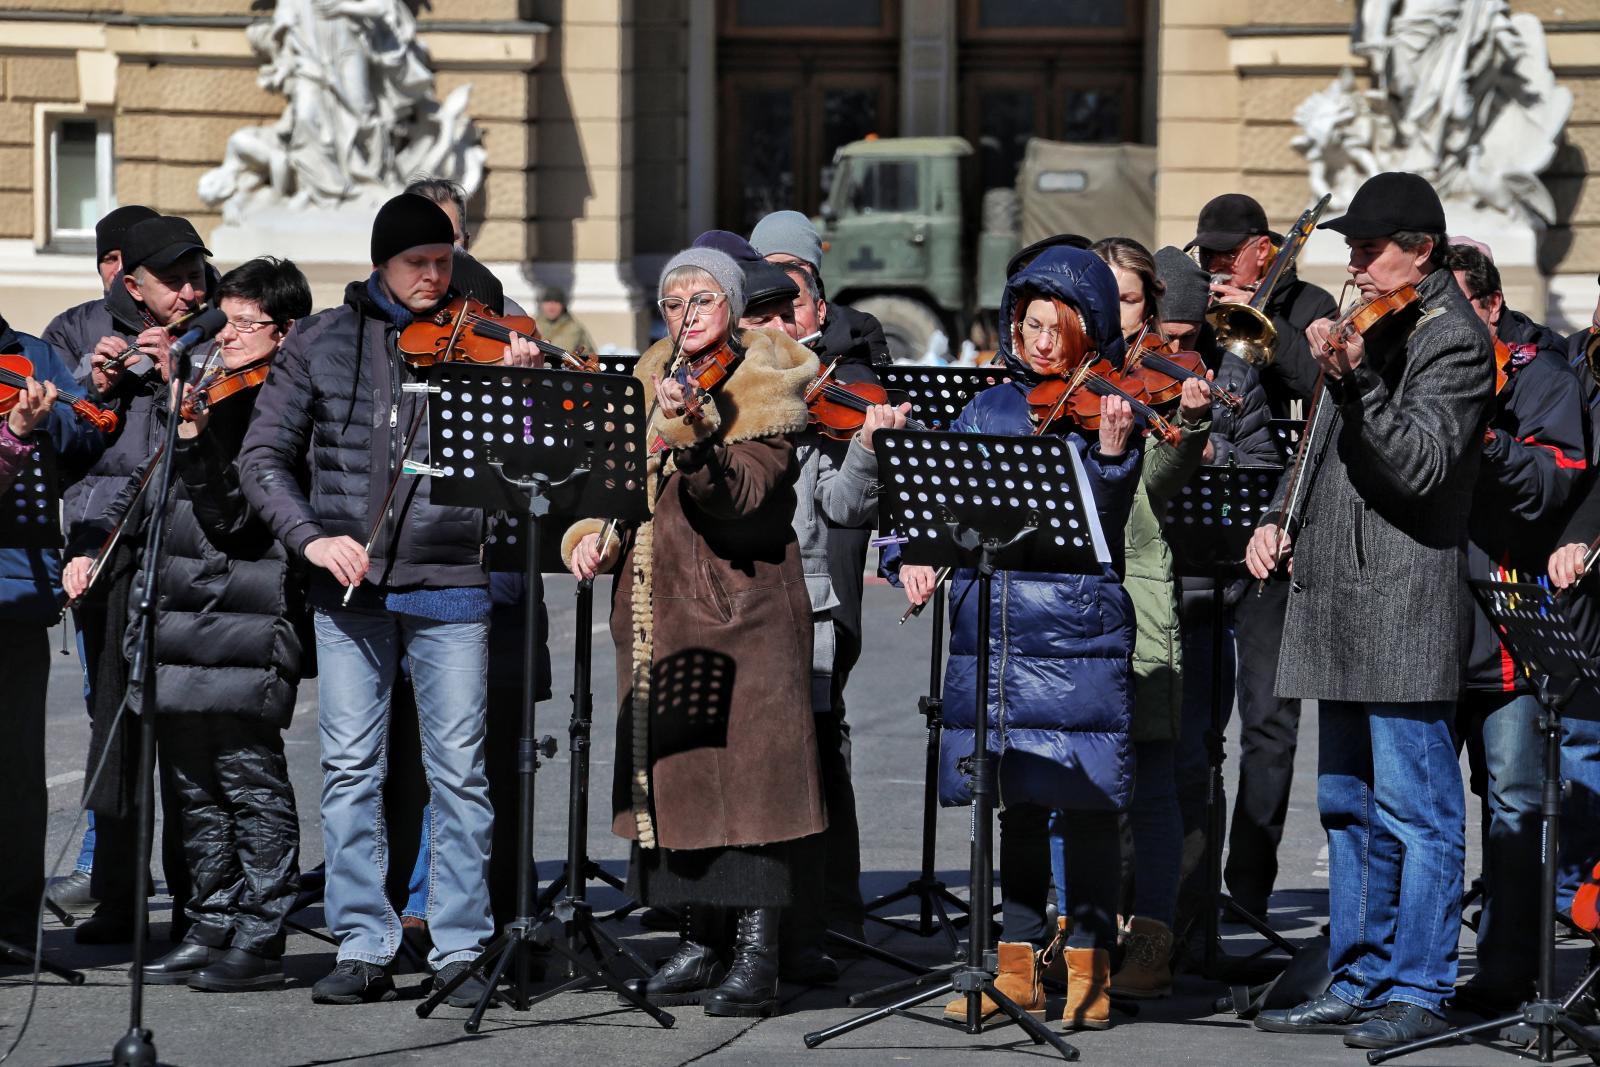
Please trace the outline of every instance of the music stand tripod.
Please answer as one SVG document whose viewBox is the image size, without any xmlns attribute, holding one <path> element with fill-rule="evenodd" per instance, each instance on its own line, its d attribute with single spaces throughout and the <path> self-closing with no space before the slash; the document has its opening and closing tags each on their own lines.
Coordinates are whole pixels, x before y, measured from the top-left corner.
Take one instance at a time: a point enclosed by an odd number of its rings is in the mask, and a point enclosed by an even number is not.
<svg viewBox="0 0 1600 1067">
<path fill-rule="evenodd" d="M 927 693 L 917 703 L 927 728 L 922 817 L 922 848 L 918 875 L 900 888 L 865 903 L 866 919 L 924 938 L 942 932 L 953 956 L 960 952 L 957 929 L 967 921 L 968 903 L 953 894 L 936 872 L 938 756 L 943 725 L 942 663 L 945 635 L 946 583 L 939 583 L 931 599 L 930 669 Z M 1005 380 L 1004 372 L 979 368 L 896 365 L 876 370 L 883 385 L 895 399 L 903 395 L 912 405 L 911 416 L 932 430 L 947 430 L 973 396 L 987 387 Z M 892 905 L 912 898 L 918 902 L 918 922 L 914 923 L 875 914 Z M 903 987 L 904 982 L 850 996 L 851 1005 Z M 892 530 L 888 509 L 880 509 L 880 528 Z M 903 622 L 921 611 L 914 611 L 902 618 Z"/>
<path fill-rule="evenodd" d="M 960 762 L 971 779 L 972 837 L 969 874 L 971 914 L 981 919 L 991 914 L 993 901 L 993 814 L 998 792 L 998 757 L 989 749 L 988 700 L 992 581 L 996 569 L 1097 574 L 1110 557 L 1077 453 L 1068 441 L 1053 437 L 1011 437 L 957 433 L 882 431 L 875 437 L 880 472 L 898 528 L 905 537 L 905 560 L 909 563 L 976 569 L 977 647 L 973 754 Z M 987 996 L 1005 1016 L 1017 1023 L 1036 1044 L 1047 1044 L 1067 1060 L 1077 1060 L 1078 1051 L 996 988 L 997 960 L 989 921 L 969 923 L 967 957 L 918 981 L 944 981 L 843 1023 L 804 1035 L 808 1049 L 891 1016 L 979 1033 L 985 1029 L 982 1001 Z M 914 1014 L 909 1009 L 954 992 L 966 997 L 966 1020 L 961 1024 Z"/>
<path fill-rule="evenodd" d="M 1563 1035 L 1595 1064 L 1600 1064 L 1600 1042 L 1572 1015 L 1571 1008 L 1600 976 L 1600 968 L 1592 969 L 1565 999 L 1555 998 L 1555 898 L 1558 884 L 1557 853 L 1561 791 L 1560 764 L 1561 718 L 1567 704 L 1582 682 L 1600 680 L 1596 657 L 1589 653 L 1568 623 L 1560 602 L 1542 585 L 1471 580 L 1470 587 L 1510 653 L 1527 677 L 1542 711 L 1537 724 L 1544 740 L 1544 773 L 1541 806 L 1541 937 L 1537 996 L 1511 1014 L 1469 1026 L 1448 1029 L 1429 1038 L 1366 1054 L 1372 1064 L 1460 1040 L 1495 1047 L 1477 1037 L 1517 1025 L 1535 1031 L 1537 1048 L 1534 1056 L 1519 1048 L 1499 1049 L 1510 1054 L 1552 1063 L 1557 1033 Z"/>
<path fill-rule="evenodd" d="M 1297 948 L 1223 890 L 1223 844 L 1227 830 L 1224 776 L 1226 718 L 1234 700 L 1224 683 L 1226 606 L 1224 602 L 1227 583 L 1247 576 L 1242 565 L 1245 548 L 1257 524 L 1268 509 L 1285 468 L 1275 465 L 1202 465 L 1171 501 L 1163 518 L 1164 536 L 1173 552 L 1176 575 L 1212 579 L 1212 617 L 1210 719 L 1204 740 L 1209 769 L 1205 810 L 1204 898 L 1201 907 L 1205 943 L 1201 973 L 1209 980 L 1264 981 L 1282 968 L 1274 961 L 1260 961 L 1258 974 L 1243 970 L 1275 948 L 1293 956 Z M 1268 944 L 1248 957 L 1235 957 L 1220 949 L 1219 910 L 1225 910 L 1267 940 Z"/>
<path fill-rule="evenodd" d="M 611 375 L 451 363 L 437 368 L 431 381 L 416 387 L 427 394 L 432 465 L 413 469 L 432 478 L 433 503 L 520 512 L 529 592 L 525 600 L 524 686 L 518 760 L 517 915 L 470 966 L 435 990 L 416 1010 L 424 1018 L 471 975 L 483 975 L 486 989 L 464 1025 L 466 1032 L 475 1034 L 509 964 L 515 963 L 510 1003 L 521 1012 L 586 980 L 602 984 L 667 1028 L 675 1019 L 636 994 L 602 964 L 591 963 L 570 946 L 580 939 L 593 946 L 599 933 L 584 902 L 568 900 L 535 915 L 532 858 L 537 757 L 554 753 L 553 739 L 535 740 L 537 645 L 539 625 L 537 598 L 542 518 L 550 512 L 552 493 L 559 492 L 567 511 L 627 521 L 644 517 L 643 393 L 640 382 Z M 564 957 L 578 978 L 529 998 L 525 946 L 542 945 Z"/>
</svg>

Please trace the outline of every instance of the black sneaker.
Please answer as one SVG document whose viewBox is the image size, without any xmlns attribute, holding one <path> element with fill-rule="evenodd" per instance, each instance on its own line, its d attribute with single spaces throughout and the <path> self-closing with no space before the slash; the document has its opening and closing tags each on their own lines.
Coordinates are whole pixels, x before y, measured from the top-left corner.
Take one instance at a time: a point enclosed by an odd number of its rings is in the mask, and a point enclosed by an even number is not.
<svg viewBox="0 0 1600 1067">
<path fill-rule="evenodd" d="M 1381 1007 L 1374 1017 L 1350 1030 L 1344 1036 L 1344 1043 L 1351 1048 L 1379 1049 L 1390 1048 L 1438 1035 L 1446 1028 L 1445 1019 L 1421 1006 L 1400 1002 L 1392 1002 Z"/>
<path fill-rule="evenodd" d="M 312 994 L 314 1003 L 343 1005 L 394 1000 L 397 994 L 393 981 L 385 967 L 359 960 L 345 959 L 339 961 L 333 971 L 313 985 Z"/>
<path fill-rule="evenodd" d="M 483 999 L 487 984 L 481 971 L 469 975 L 444 998 L 444 1002 L 452 1007 L 467 1008 L 475 1007 Z M 471 961 L 458 961 L 446 965 L 436 973 L 433 979 L 434 988 L 442 988 L 471 967 Z M 498 995 L 490 997 L 489 1006 L 498 1004 Z"/>
<path fill-rule="evenodd" d="M 1274 1033 L 1307 1034 L 1343 1033 L 1375 1017 L 1376 1012 L 1350 1005 L 1329 990 L 1293 1008 L 1261 1011 L 1253 1022 L 1257 1029 Z"/>
</svg>

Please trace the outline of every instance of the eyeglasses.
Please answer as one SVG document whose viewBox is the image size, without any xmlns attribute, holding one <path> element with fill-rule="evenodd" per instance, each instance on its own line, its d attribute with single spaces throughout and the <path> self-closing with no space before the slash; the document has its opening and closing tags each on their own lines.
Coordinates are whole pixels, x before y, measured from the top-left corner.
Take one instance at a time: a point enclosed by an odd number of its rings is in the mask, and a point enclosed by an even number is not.
<svg viewBox="0 0 1600 1067">
<path fill-rule="evenodd" d="M 703 291 L 695 293 L 686 299 L 681 297 L 671 296 L 658 299 L 657 304 L 665 318 L 679 318 L 684 312 L 686 307 L 692 306 L 699 311 L 707 311 L 726 298 L 726 293 Z"/>
<path fill-rule="evenodd" d="M 1021 324 L 1020 332 L 1025 342 L 1032 344 L 1042 335 L 1047 335 L 1052 345 L 1062 337 L 1062 329 L 1058 326 L 1046 327 L 1035 319 L 1028 318 Z"/>
<path fill-rule="evenodd" d="M 228 319 L 227 325 L 241 336 L 250 335 L 275 324 L 273 320 Z"/>
</svg>

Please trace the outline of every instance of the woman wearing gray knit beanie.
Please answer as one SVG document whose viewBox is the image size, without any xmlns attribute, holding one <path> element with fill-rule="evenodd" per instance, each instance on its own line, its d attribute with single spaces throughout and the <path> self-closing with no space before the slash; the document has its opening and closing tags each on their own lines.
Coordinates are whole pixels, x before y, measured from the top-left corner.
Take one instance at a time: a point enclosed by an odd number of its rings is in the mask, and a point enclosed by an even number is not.
<svg viewBox="0 0 1600 1067">
<path fill-rule="evenodd" d="M 658 1005 L 703 1003 L 708 1015 L 767 1015 L 777 1006 L 779 909 L 794 902 L 795 843 L 825 828 L 811 706 L 812 608 L 791 519 L 795 509 L 795 436 L 808 425 L 804 389 L 819 371 L 815 355 L 776 330 L 735 330 L 745 304 L 744 274 L 733 258 L 713 248 L 692 248 L 671 259 L 662 274 L 659 301 L 668 335 L 641 355 L 634 373 L 646 386 L 649 520 L 619 537 L 598 520 L 580 520 L 562 539 L 563 559 L 581 579 L 609 569 L 617 574 L 611 620 L 621 698 L 613 795 L 614 832 L 632 840 L 628 892 L 645 905 L 670 907 L 682 917 L 679 943 L 651 978 L 635 982 L 637 991 Z M 706 393 L 674 376 L 674 370 L 725 348 L 733 357 L 729 375 Z"/>
</svg>

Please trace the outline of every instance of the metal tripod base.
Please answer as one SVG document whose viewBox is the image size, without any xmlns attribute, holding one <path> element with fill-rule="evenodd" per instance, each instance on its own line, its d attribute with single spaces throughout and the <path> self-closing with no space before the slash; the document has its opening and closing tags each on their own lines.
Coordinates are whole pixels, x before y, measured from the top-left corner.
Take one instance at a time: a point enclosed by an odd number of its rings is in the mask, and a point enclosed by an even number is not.
<svg viewBox="0 0 1600 1067">
<path fill-rule="evenodd" d="M 942 880 L 935 878 L 916 878 L 895 892 L 880 897 L 866 904 L 866 919 L 897 930 L 923 937 L 942 932 L 953 954 L 959 951 L 958 927 L 966 923 L 968 915 L 967 904 L 953 893 Z M 883 917 L 873 913 L 901 901 L 913 899 L 918 902 L 919 920 L 915 923 L 904 920 Z M 951 911 L 958 913 L 958 918 L 952 920 Z"/>
<path fill-rule="evenodd" d="M 555 996 L 591 982 L 611 990 L 626 1003 L 648 1014 L 665 1029 L 674 1026 L 675 1018 L 636 993 L 610 971 L 591 963 L 568 946 L 568 938 L 602 933 L 590 923 L 583 923 L 583 931 L 573 929 L 579 922 L 572 918 L 564 920 L 553 915 L 540 921 L 520 917 L 507 924 L 505 929 L 468 968 L 432 993 L 416 1010 L 419 1017 L 427 1018 L 439 1004 L 472 975 L 483 975 L 486 983 L 485 991 L 463 1026 L 466 1033 L 477 1034 L 485 1011 L 497 998 L 496 990 L 507 967 L 526 947 L 543 946 L 565 958 L 574 977 L 530 999 L 521 983 L 514 983 L 511 993 L 512 1007 L 522 1012 Z"/>
<path fill-rule="evenodd" d="M 73 1067 L 172 1067 L 174 1066 L 158 1059 L 153 1042 L 153 1032 L 147 1029 L 129 1030 L 113 1048 L 110 1059 L 75 1065 Z"/>
<path fill-rule="evenodd" d="M 984 970 L 971 968 L 963 964 L 943 969 L 946 978 L 940 985 L 828 1028 L 806 1034 L 803 1039 L 806 1046 L 813 1049 L 832 1039 L 891 1016 L 958 1030 L 975 1035 L 984 1032 L 986 1021 L 982 1014 L 982 1000 L 986 995 L 1005 1016 L 1022 1028 L 1035 1044 L 1048 1044 L 1068 1062 L 1079 1059 L 1079 1051 L 997 989 L 992 974 Z M 963 993 L 967 999 L 967 1016 L 964 1023 L 914 1014 L 909 1009 L 953 993 Z"/>
<path fill-rule="evenodd" d="M 582 874 L 584 884 L 596 881 L 603 883 L 626 897 L 627 891 L 624 881 L 604 870 L 593 859 L 584 859 Z M 539 896 L 538 905 L 541 910 L 550 907 L 562 894 L 570 882 L 569 869 L 564 865 L 561 871 Z M 606 914 L 603 918 L 608 920 L 623 917 L 633 909 L 629 908 Z"/>
<path fill-rule="evenodd" d="M 83 973 L 53 963 L 41 954 L 37 955 L 31 950 L 0 939 L 0 956 L 27 967 L 58 977 L 75 986 L 83 985 L 85 980 Z"/>
</svg>

